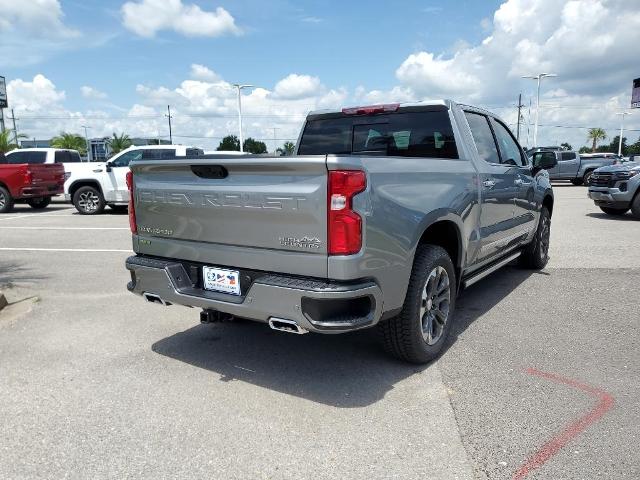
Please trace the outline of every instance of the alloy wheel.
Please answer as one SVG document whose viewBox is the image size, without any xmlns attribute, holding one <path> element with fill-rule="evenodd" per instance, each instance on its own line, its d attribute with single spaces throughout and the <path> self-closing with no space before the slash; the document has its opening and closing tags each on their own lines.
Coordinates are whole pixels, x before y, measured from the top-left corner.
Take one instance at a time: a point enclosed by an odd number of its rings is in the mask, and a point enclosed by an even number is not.
<svg viewBox="0 0 640 480">
<path fill-rule="evenodd" d="M 96 211 L 100 202 L 98 195 L 93 192 L 89 191 L 88 192 L 84 192 L 79 195 L 78 205 L 86 212 L 91 212 Z"/>
<path fill-rule="evenodd" d="M 451 291 L 449 277 L 445 268 L 441 266 L 437 266 L 429 274 L 422 290 L 420 310 L 419 312 L 423 338 L 428 345 L 433 345 L 437 343 L 443 335 L 446 324 L 448 320 L 451 295 Z"/>
</svg>

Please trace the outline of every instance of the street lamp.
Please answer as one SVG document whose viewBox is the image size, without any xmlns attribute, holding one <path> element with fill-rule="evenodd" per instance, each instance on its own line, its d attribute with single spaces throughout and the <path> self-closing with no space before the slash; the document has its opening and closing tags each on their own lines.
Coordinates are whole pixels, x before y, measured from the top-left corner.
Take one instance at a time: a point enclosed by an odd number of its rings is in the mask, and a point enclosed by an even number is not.
<svg viewBox="0 0 640 480">
<path fill-rule="evenodd" d="M 87 158 L 88 162 L 91 162 L 92 160 L 91 146 L 89 142 L 88 137 L 87 131 L 90 127 L 82 125 L 81 128 L 83 128 L 85 133 L 85 138 L 87 149 Z"/>
<path fill-rule="evenodd" d="M 628 112 L 621 112 L 615 114 L 621 116 L 621 124 L 619 140 L 618 156 L 622 156 L 622 142 L 624 126 L 624 119 L 626 115 L 630 115 L 632 113 Z"/>
<path fill-rule="evenodd" d="M 529 79 L 533 79 L 537 80 L 537 96 L 536 109 L 534 130 L 533 139 L 533 146 L 536 147 L 537 145 L 537 136 L 539 115 L 540 105 L 540 88 L 541 80 L 546 77 L 556 77 L 556 74 L 545 73 L 541 73 L 534 76 L 524 76 L 521 78 Z"/>
<path fill-rule="evenodd" d="M 240 148 L 240 152 L 244 152 L 243 145 L 243 136 L 242 115 L 241 92 L 242 89 L 247 88 L 253 88 L 255 85 L 245 84 L 247 85 L 239 84 L 232 84 L 237 90 L 238 115 L 239 121 L 239 134 Z"/>
</svg>

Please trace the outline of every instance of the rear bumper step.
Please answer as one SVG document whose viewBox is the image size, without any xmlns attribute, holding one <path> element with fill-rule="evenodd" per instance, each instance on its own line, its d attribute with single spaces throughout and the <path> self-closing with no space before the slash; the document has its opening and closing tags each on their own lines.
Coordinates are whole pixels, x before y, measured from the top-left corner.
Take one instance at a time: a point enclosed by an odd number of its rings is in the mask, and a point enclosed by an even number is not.
<svg viewBox="0 0 640 480">
<path fill-rule="evenodd" d="M 326 333 L 340 333 L 375 325 L 382 315 L 382 292 L 374 282 L 366 281 L 354 283 L 333 282 L 320 279 L 295 277 L 277 274 L 267 274 L 257 277 L 242 296 L 207 291 L 194 284 L 182 262 L 138 256 L 132 256 L 126 260 L 126 267 L 131 273 L 131 282 L 126 286 L 130 292 L 154 299 L 155 303 L 175 304 L 217 311 L 267 324 L 273 318 L 292 322 L 304 330 Z"/>
</svg>

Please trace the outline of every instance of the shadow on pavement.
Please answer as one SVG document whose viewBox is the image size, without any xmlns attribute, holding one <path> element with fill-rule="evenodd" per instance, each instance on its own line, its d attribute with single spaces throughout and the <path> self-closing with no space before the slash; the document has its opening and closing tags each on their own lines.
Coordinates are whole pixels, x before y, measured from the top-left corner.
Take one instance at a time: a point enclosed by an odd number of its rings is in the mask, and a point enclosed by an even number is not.
<svg viewBox="0 0 640 480">
<path fill-rule="evenodd" d="M 378 341 L 375 329 L 339 335 L 308 334 L 297 336 L 270 330 L 267 325 L 248 321 L 239 320 L 235 322 L 210 325 L 199 325 L 156 342 L 152 347 L 153 352 L 217 373 L 222 381 L 239 380 L 290 395 L 341 408 L 353 408 L 366 406 L 381 400 L 399 381 L 431 367 L 413 365 L 395 360 L 384 353 Z M 508 268 L 494 274 L 464 293 L 459 301 L 453 335 L 453 339 L 510 293 L 531 275 L 531 271 Z"/>
<path fill-rule="evenodd" d="M 639 221 L 629 213 L 622 215 L 610 215 L 603 213 L 587 213 L 586 215 L 590 217 L 603 220 L 618 221 Z"/>
<path fill-rule="evenodd" d="M 40 270 L 36 270 L 28 268 L 16 263 L 3 261 L 0 261 L 0 288 L 11 288 L 15 283 L 24 282 L 38 282 L 47 278 L 47 276 L 42 274 Z"/>
</svg>

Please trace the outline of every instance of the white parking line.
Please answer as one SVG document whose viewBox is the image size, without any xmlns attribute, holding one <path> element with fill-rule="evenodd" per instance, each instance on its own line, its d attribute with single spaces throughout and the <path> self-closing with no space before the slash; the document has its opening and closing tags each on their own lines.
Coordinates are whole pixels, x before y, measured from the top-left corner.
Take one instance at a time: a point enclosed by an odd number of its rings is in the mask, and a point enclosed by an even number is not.
<svg viewBox="0 0 640 480">
<path fill-rule="evenodd" d="M 60 210 L 54 212 L 23 215 L 12 216 L 5 218 L 0 218 L 0 221 L 5 221 L 18 219 L 23 218 L 39 218 L 45 216 L 70 216 L 75 214 L 70 214 L 66 213 L 60 214 L 60 212 L 66 212 L 72 208 L 68 208 Z"/>
<path fill-rule="evenodd" d="M 78 249 L 70 248 L 66 249 L 52 248 L 32 248 L 10 247 L 0 247 L 0 251 L 28 251 L 51 252 L 116 252 L 133 253 L 132 249 Z"/>
<path fill-rule="evenodd" d="M 25 230 L 130 230 L 126 227 L 47 227 L 25 226 L 2 226 L 0 229 Z"/>
</svg>

